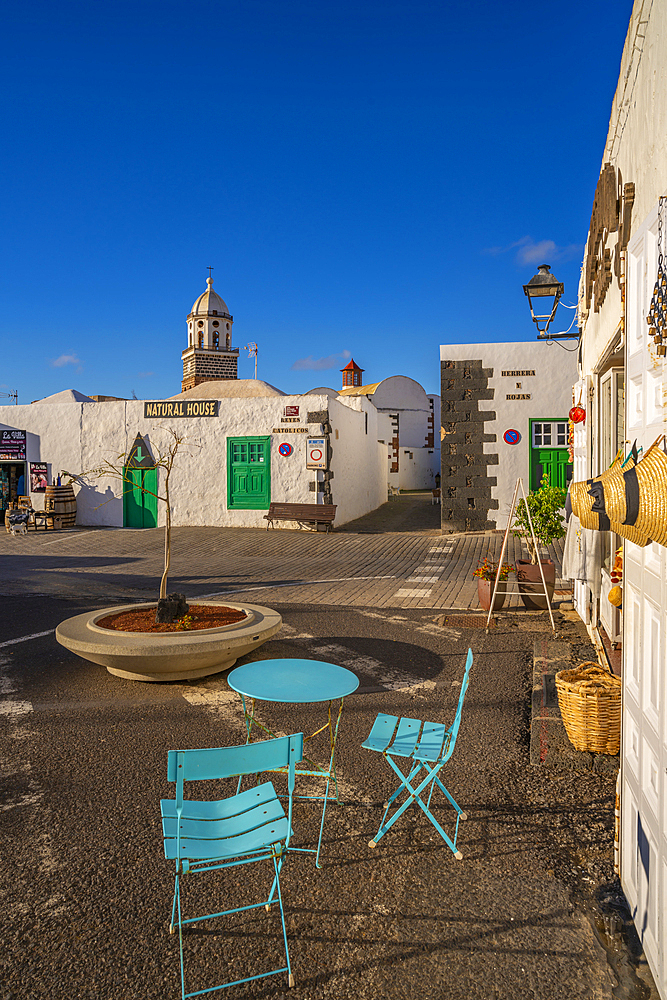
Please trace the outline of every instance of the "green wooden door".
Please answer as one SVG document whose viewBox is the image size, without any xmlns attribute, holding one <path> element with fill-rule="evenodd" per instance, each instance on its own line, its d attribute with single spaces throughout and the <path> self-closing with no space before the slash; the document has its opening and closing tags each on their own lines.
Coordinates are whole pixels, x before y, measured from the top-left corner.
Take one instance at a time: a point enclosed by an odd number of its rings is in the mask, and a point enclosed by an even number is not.
<svg viewBox="0 0 667 1000">
<path fill-rule="evenodd" d="M 556 486 L 562 489 L 567 489 L 568 483 L 568 472 L 572 469 L 568 462 L 568 453 L 566 449 L 558 448 L 553 449 L 543 448 L 532 449 L 531 461 L 530 490 L 539 490 L 542 477 L 546 473 L 549 477 L 550 486 Z"/>
<path fill-rule="evenodd" d="M 123 499 L 123 523 L 125 527 L 136 528 L 152 528 L 157 526 L 157 473 L 156 468 L 140 469 L 125 467 L 124 473 L 125 477 Z"/>
<path fill-rule="evenodd" d="M 268 509 L 270 504 L 270 437 L 240 437 L 227 439 L 227 505 L 229 509 Z"/>
</svg>

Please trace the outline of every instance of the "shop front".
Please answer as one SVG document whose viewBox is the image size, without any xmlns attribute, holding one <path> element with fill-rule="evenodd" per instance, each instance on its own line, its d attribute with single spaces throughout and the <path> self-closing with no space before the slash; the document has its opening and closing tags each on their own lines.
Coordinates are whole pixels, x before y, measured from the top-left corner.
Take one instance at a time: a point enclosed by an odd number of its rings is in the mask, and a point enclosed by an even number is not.
<svg viewBox="0 0 667 1000">
<path fill-rule="evenodd" d="M 18 498 L 26 495 L 26 430 L 4 429 L 0 432 L 0 517 L 4 522 L 4 514 L 9 506 L 18 502 Z"/>
</svg>

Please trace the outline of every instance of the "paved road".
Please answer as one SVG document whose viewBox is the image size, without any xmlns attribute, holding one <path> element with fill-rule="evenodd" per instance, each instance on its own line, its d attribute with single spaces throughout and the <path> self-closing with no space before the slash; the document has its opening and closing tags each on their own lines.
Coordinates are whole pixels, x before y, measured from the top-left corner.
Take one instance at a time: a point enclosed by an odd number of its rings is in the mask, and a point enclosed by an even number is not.
<svg viewBox="0 0 667 1000">
<path fill-rule="evenodd" d="M 360 689 L 346 701 L 339 756 L 344 805 L 329 809 L 324 840 L 324 869 L 318 872 L 307 856 L 288 858 L 283 881 L 297 984 L 290 999 L 477 998 L 481 1000 L 608 998 L 616 982 L 590 915 L 596 916 L 594 892 L 612 884 L 613 777 L 598 774 L 554 775 L 528 766 L 528 721 L 532 644 L 541 619 L 507 622 L 494 632 L 437 625 L 433 610 L 338 604 L 339 591 L 331 587 L 332 603 L 284 601 L 273 605 L 284 615 L 284 630 L 255 654 L 259 658 L 302 655 L 346 664 L 360 676 Z M 101 602 L 71 595 L 69 581 L 65 596 L 5 596 L 0 631 L 0 739 L 3 750 L 0 871 L 3 883 L 1 1000 L 126 1000 L 178 997 L 177 943 L 167 932 L 173 870 L 162 857 L 158 801 L 172 792 L 165 779 L 168 748 L 239 743 L 243 734 L 239 706 L 222 676 L 185 684 L 145 685 L 123 681 L 57 647 L 51 633 L 16 644 L 12 639 L 52 629 L 59 621 Z M 468 644 L 476 655 L 457 751 L 448 769 L 447 784 L 470 816 L 459 834 L 464 861 L 456 861 L 420 815 L 406 817 L 374 852 L 367 848 L 394 782 L 380 758 L 359 748 L 378 711 L 438 719 L 452 718 Z M 195 985 L 208 986 L 229 969 L 232 975 L 271 962 L 279 939 L 278 917 L 246 914 L 229 934 L 212 925 L 188 936 L 188 965 Z M 262 881 L 256 869 L 249 875 L 232 875 L 213 897 L 202 876 L 189 887 L 185 899 L 203 907 L 218 898 L 237 906 Z M 314 706 L 295 709 L 270 706 L 265 718 L 275 731 L 313 730 L 321 718 Z M 305 845 L 316 840 L 318 815 L 312 804 L 299 803 L 294 818 L 296 837 Z M 287 997 L 286 984 L 278 978 L 230 990 L 229 997 Z M 644 997 L 631 969 L 619 997 Z M 575 624 L 563 623 L 575 640 L 586 640 Z M 86 595 L 95 574 L 78 577 Z M 103 533 L 117 546 L 123 534 Z"/>
<path fill-rule="evenodd" d="M 503 535 L 493 532 L 463 535 L 442 535 L 439 530 L 439 507 L 430 505 L 429 495 L 412 494 L 398 498 L 342 530 L 330 533 L 303 531 L 184 527 L 174 529 L 170 588 L 194 596 L 224 592 L 257 601 L 383 608 L 478 609 L 477 584 L 471 573 L 485 555 L 499 556 Z M 164 530 L 84 529 L 68 532 L 32 532 L 21 538 L 0 532 L 0 586 L 4 594 L 45 594 L 123 599 L 153 599 L 163 568 Z M 518 540 L 510 538 L 507 562 L 525 555 Z M 548 551 L 559 567 L 563 547 L 560 541 Z M 510 597 L 508 607 L 519 607 L 518 598 Z"/>
</svg>

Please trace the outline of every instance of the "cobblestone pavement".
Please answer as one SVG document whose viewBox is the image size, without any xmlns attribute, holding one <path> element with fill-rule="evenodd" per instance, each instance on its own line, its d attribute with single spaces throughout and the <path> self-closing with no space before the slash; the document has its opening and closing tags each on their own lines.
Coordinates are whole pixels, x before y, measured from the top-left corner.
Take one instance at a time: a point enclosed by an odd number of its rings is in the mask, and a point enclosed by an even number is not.
<svg viewBox="0 0 667 1000">
<path fill-rule="evenodd" d="M 499 557 L 503 534 L 496 532 L 442 535 L 439 528 L 440 508 L 430 503 L 430 494 L 404 494 L 341 530 L 330 533 L 300 530 L 188 527 L 174 528 L 169 589 L 193 596 L 220 593 L 254 596 L 254 600 L 406 609 L 417 608 L 478 609 L 477 582 L 471 573 L 486 554 Z M 162 572 L 164 537 L 163 528 L 145 530 L 80 528 L 69 532 L 35 532 L 16 537 L 0 532 L 0 585 L 5 594 L 31 593 L 152 598 Z M 526 556 L 517 540 L 510 536 L 506 561 Z M 548 549 L 560 570 L 562 542 Z M 506 606 L 519 608 L 521 602 L 512 595 Z"/>
</svg>

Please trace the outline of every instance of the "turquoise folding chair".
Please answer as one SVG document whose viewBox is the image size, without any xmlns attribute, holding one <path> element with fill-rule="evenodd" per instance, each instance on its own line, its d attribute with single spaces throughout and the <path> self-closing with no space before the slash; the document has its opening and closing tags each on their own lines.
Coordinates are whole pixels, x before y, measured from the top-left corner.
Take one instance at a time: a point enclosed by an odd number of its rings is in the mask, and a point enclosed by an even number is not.
<svg viewBox="0 0 667 1000">
<path fill-rule="evenodd" d="M 460 820 L 466 820 L 466 816 L 439 778 L 439 774 L 453 753 L 460 724 L 463 704 L 473 660 L 473 650 L 469 649 L 454 722 L 449 729 L 442 724 L 392 716 L 379 713 L 368 737 L 362 745 L 365 749 L 381 752 L 400 780 L 400 785 L 385 804 L 385 811 L 377 834 L 369 843 L 369 847 L 374 848 L 385 834 L 413 802 L 420 807 L 459 861 L 463 856 L 456 845 Z M 456 826 L 453 840 L 449 837 L 430 810 L 431 797 L 436 784 L 456 812 Z M 404 757 L 412 760 L 408 773 L 404 774 L 392 757 Z M 385 819 L 390 808 L 403 792 L 407 795 L 406 801 L 399 805 L 385 824 Z M 425 804 L 421 797 L 428 788 L 428 799 Z"/>
<path fill-rule="evenodd" d="M 161 800 L 165 857 L 176 862 L 175 886 L 170 927 L 171 934 L 177 926 L 179 935 L 182 1000 L 267 976 L 287 972 L 289 987 L 295 984 L 290 964 L 279 876 L 291 836 L 292 802 L 295 783 L 295 764 L 303 757 L 303 733 L 241 746 L 212 749 L 168 751 L 168 780 L 176 782 L 176 798 Z M 279 903 L 286 960 L 286 965 L 268 972 L 186 993 L 183 951 L 183 925 L 261 907 L 269 910 L 275 895 Z M 274 877 L 268 899 L 250 905 L 185 919 L 181 915 L 180 878 L 186 875 L 233 867 L 270 859 L 273 865 Z M 288 815 L 284 810 L 271 782 L 261 783 L 246 791 L 215 801 L 190 800 L 183 797 L 185 781 L 218 779 L 273 770 L 280 767 L 288 770 Z"/>
</svg>

